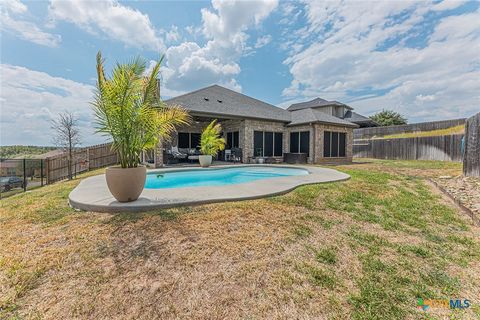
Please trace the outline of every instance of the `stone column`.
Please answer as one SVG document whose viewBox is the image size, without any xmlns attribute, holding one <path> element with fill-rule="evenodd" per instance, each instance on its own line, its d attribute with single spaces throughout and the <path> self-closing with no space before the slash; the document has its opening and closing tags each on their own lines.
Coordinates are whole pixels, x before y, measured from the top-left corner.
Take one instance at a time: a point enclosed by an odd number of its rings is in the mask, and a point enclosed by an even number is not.
<svg viewBox="0 0 480 320">
<path fill-rule="evenodd" d="M 154 150 L 154 167 L 157 168 L 163 167 L 163 141 L 160 141 L 157 145 Z"/>
</svg>

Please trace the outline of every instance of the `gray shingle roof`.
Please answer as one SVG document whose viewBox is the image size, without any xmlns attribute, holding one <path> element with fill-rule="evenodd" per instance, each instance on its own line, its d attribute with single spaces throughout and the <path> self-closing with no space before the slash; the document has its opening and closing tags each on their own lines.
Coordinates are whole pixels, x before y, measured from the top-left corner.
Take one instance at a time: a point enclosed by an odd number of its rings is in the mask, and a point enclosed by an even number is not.
<svg viewBox="0 0 480 320">
<path fill-rule="evenodd" d="M 315 98 L 315 99 L 305 102 L 293 104 L 288 107 L 287 110 L 292 111 L 310 108 L 315 108 L 329 106 L 335 105 L 336 106 L 343 106 L 349 109 L 354 109 L 349 106 L 344 104 L 337 101 L 328 101 L 324 99 L 320 98 Z"/>
<path fill-rule="evenodd" d="M 290 113 L 283 109 L 220 86 L 218 85 L 213 85 L 164 101 L 168 104 L 177 104 L 182 106 L 190 112 L 195 113 L 223 116 L 230 116 L 273 120 L 274 121 L 290 122 Z"/>
<path fill-rule="evenodd" d="M 344 119 L 355 123 L 363 123 L 361 122 L 368 123 L 376 123 L 371 119 L 369 118 L 359 114 L 350 110 L 346 112 Z"/>
<path fill-rule="evenodd" d="M 354 127 L 358 127 L 358 125 L 348 121 L 339 118 L 328 114 L 316 109 L 312 108 L 305 108 L 307 109 L 302 109 L 291 111 L 291 122 L 287 125 L 291 126 L 312 123 L 317 122 L 330 124 L 343 126 Z"/>
</svg>

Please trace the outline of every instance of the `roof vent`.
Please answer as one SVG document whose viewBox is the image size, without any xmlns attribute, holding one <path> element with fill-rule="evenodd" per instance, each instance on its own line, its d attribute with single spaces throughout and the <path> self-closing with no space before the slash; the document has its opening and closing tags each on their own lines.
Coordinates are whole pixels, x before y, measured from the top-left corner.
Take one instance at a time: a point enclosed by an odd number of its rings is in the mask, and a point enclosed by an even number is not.
<svg viewBox="0 0 480 320">
<path fill-rule="evenodd" d="M 205 97 L 204 98 L 205 101 L 209 101 L 209 98 Z"/>
<path fill-rule="evenodd" d="M 221 103 L 224 101 L 220 100 L 217 99 L 218 102 Z"/>
</svg>

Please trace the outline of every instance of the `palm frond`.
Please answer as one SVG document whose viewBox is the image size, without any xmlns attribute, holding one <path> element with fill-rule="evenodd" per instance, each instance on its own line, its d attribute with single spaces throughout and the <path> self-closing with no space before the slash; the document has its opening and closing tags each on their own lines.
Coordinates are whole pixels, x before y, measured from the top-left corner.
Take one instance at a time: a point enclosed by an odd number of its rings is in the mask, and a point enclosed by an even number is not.
<svg viewBox="0 0 480 320">
<path fill-rule="evenodd" d="M 98 133 L 111 136 L 113 149 L 119 153 L 121 167 L 136 167 L 140 162 L 140 156 L 143 151 L 156 147 L 160 139 L 165 138 L 175 132 L 177 126 L 190 123 L 191 118 L 186 110 L 178 106 L 166 107 L 160 100 L 160 96 L 156 95 L 157 81 L 161 60 L 156 65 L 148 77 L 144 76 L 146 65 L 145 60 L 138 57 L 124 64 L 117 63 L 110 77 L 105 77 L 102 57 L 100 51 L 97 55 L 97 69 L 98 81 L 94 98 L 91 103 L 95 116 L 95 125 Z"/>
</svg>

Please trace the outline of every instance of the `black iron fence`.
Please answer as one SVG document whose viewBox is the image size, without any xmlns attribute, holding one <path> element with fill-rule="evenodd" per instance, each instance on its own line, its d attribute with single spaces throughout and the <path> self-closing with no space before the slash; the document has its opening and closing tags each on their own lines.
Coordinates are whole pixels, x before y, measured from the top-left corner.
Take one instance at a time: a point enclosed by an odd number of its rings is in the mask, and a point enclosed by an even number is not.
<svg viewBox="0 0 480 320">
<path fill-rule="evenodd" d="M 111 148 L 111 144 L 102 144 L 79 149 L 74 151 L 70 162 L 67 152 L 55 156 L 42 159 L 0 159 L 0 199 L 20 192 L 24 192 L 31 189 L 63 180 L 68 179 L 70 175 L 75 178 L 77 174 L 111 165 L 118 164 L 118 156 Z"/>
<path fill-rule="evenodd" d="M 46 168 L 44 159 L 0 159 L 0 199 L 17 193 L 40 187 L 47 183 L 46 178 Z"/>
</svg>

